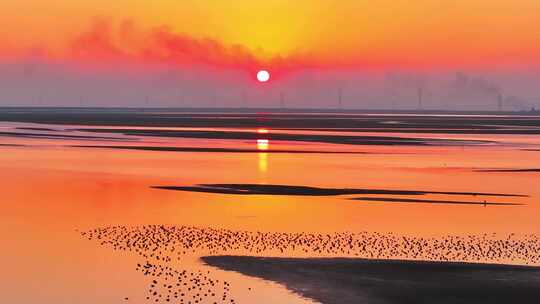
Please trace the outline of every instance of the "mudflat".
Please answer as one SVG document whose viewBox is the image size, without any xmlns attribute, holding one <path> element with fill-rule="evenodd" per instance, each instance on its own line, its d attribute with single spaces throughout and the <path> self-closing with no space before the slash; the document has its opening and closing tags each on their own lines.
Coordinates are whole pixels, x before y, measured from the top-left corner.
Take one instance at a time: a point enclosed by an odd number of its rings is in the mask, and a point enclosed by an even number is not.
<svg viewBox="0 0 540 304">
<path fill-rule="evenodd" d="M 447 262 L 432 262 L 338 258 L 272 258 L 241 256 L 209 256 L 200 258 L 205 264 L 225 270 L 238 272 L 246 275 L 276 282 L 282 284 L 295 293 L 322 303 L 333 304 L 373 303 L 378 304 L 441 303 L 445 304 L 456 303 L 466 304 L 491 303 L 538 303 L 540 299 L 540 268 L 535 267 L 486 264 L 478 264 Z"/>
</svg>

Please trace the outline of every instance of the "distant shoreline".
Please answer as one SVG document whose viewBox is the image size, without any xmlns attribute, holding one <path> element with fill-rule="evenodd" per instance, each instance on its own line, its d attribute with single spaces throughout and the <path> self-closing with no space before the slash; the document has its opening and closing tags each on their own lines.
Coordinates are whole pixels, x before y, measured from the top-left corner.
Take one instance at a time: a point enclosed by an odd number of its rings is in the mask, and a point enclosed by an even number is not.
<svg viewBox="0 0 540 304">
<path fill-rule="evenodd" d="M 263 112 L 267 114 L 293 113 L 308 113 L 349 114 L 416 114 L 435 115 L 439 114 L 456 115 L 511 115 L 524 116 L 522 115 L 540 116 L 540 110 L 532 111 L 500 111 L 490 110 L 486 111 L 474 110 L 455 110 L 433 109 L 379 109 L 331 108 L 289 108 L 267 107 L 232 107 L 228 108 L 200 107 L 119 107 L 115 106 L 107 107 L 77 107 L 55 106 L 0 106 L 0 112 L 5 111 L 17 111 L 21 110 L 28 111 L 75 111 L 98 112 L 115 112 L 113 111 L 126 112 L 155 111 L 177 112 L 226 113 L 259 113 Z"/>
<path fill-rule="evenodd" d="M 160 127 L 251 129 L 263 128 L 277 130 L 329 131 L 337 132 L 400 133 L 474 134 L 509 134 L 536 135 L 540 134 L 540 112 L 499 112 L 415 110 L 392 111 L 388 110 L 351 110 L 317 109 L 239 108 L 107 108 L 60 108 L 5 107 L 0 109 L 0 122 L 8 122 L 87 126 Z M 101 129 L 96 131 L 121 132 L 140 135 L 144 131 L 149 135 L 171 135 L 169 130 L 110 130 Z M 294 139 L 300 135 L 271 133 L 263 134 L 270 139 Z M 342 142 L 347 137 L 344 133 L 338 141 Z"/>
</svg>

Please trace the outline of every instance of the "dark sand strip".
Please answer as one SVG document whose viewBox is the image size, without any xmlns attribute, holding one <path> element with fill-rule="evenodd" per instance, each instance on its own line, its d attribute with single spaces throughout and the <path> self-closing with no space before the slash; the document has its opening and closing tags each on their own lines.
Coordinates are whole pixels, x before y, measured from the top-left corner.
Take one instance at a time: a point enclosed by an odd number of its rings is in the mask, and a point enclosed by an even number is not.
<svg viewBox="0 0 540 304">
<path fill-rule="evenodd" d="M 368 194 L 389 195 L 420 195 L 433 194 L 456 195 L 483 196 L 516 197 L 525 197 L 527 195 L 491 193 L 459 192 L 416 191 L 414 190 L 395 190 L 375 189 L 323 188 L 303 186 L 256 184 L 203 184 L 195 186 L 157 186 L 151 187 L 157 189 L 196 192 L 225 194 L 248 195 L 279 195 L 302 196 L 327 196 Z"/>
<path fill-rule="evenodd" d="M 285 128 L 279 130 L 289 130 L 318 131 L 345 132 L 361 132 L 384 133 L 415 133 L 438 134 L 474 134 L 497 135 L 507 134 L 508 135 L 535 135 L 540 134 L 540 130 L 536 127 L 515 129 L 517 128 L 510 126 L 502 126 L 500 129 L 480 126 L 464 126 L 461 128 L 457 126 L 453 129 L 439 128 L 420 128 L 416 129 L 408 126 L 398 127 L 400 128 L 381 128 L 383 127 L 375 128 L 376 127 L 368 128 L 338 128 L 334 129 L 328 128 L 313 128 L 307 129 L 303 128 L 289 129 Z"/>
<path fill-rule="evenodd" d="M 410 203 L 433 204 L 445 204 L 468 205 L 481 205 L 488 206 L 486 205 L 507 206 L 512 206 L 523 205 L 525 204 L 514 203 L 478 202 L 462 201 L 440 200 L 433 200 L 415 199 L 393 198 L 389 198 L 359 197 L 357 198 L 351 198 L 351 200 L 365 201 L 376 202 L 401 203 Z"/>
<path fill-rule="evenodd" d="M 95 136 L 73 135 L 49 134 L 30 133 L 8 132 L 0 132 L 0 136 L 10 137 L 31 138 L 35 138 L 58 139 L 69 139 L 92 140 L 104 140 L 125 141 L 132 141 L 126 138 L 106 137 Z"/>
<path fill-rule="evenodd" d="M 26 145 L 16 144 L 0 144 L 0 147 L 22 147 Z"/>
<path fill-rule="evenodd" d="M 88 145 L 74 145 L 69 147 L 82 148 L 114 149 L 127 150 L 154 151 L 167 152 L 205 152 L 228 153 L 271 153 L 294 154 L 372 154 L 372 153 L 357 151 L 359 152 L 349 151 L 333 151 L 301 150 L 273 150 L 245 149 L 223 148 L 190 147 L 150 146 L 110 146 Z"/>
<path fill-rule="evenodd" d="M 56 132 L 57 132 L 57 130 L 48 128 L 34 127 L 18 127 L 15 129 L 19 130 L 36 131 Z"/>
<path fill-rule="evenodd" d="M 97 126 L 101 125 L 116 126 L 153 126 L 200 127 L 255 128 L 260 127 L 275 128 L 360 129 L 377 129 L 381 130 L 392 129 L 418 129 L 422 132 L 432 133 L 441 130 L 446 133 L 452 129 L 458 129 L 470 134 L 488 133 L 533 134 L 540 132 L 539 112 L 508 112 L 504 113 L 496 112 L 415 111 L 355 110 L 340 111 L 329 109 L 250 109 L 158 108 L 152 109 L 130 108 L 27 108 L 0 108 L 0 121 L 9 121 L 54 124 L 80 124 Z M 429 114 L 447 114 L 442 116 Z M 389 113 L 393 116 L 383 115 Z"/>
<path fill-rule="evenodd" d="M 529 168 L 525 169 L 490 169 L 480 170 L 476 170 L 476 172 L 493 172 L 506 173 L 504 172 L 511 173 L 530 172 L 540 172 L 540 168 Z"/>
<path fill-rule="evenodd" d="M 241 131 L 226 131 L 186 130 L 157 130 L 141 129 L 137 130 L 131 129 L 121 129 L 94 128 L 90 129 L 74 129 L 78 131 L 121 134 L 129 136 L 141 136 L 160 137 L 183 138 L 212 139 L 251 140 L 256 140 L 262 138 L 270 140 L 325 143 L 336 144 L 361 145 L 405 146 L 447 145 L 477 145 L 493 143 L 493 141 L 477 140 L 466 140 L 438 139 L 386 136 L 325 135 L 303 134 L 269 133 L 262 135 L 255 132 Z"/>
<path fill-rule="evenodd" d="M 326 304 L 356 304 L 360 303 L 379 304 L 479 304 L 540 303 L 540 268 L 531 267 L 479 264 L 382 260 L 348 259 L 343 258 L 319 259 L 269 258 L 239 256 L 211 256 L 201 258 L 205 264 L 229 271 L 235 271 L 246 275 L 276 282 L 284 285 L 290 290 L 298 294 Z"/>
</svg>

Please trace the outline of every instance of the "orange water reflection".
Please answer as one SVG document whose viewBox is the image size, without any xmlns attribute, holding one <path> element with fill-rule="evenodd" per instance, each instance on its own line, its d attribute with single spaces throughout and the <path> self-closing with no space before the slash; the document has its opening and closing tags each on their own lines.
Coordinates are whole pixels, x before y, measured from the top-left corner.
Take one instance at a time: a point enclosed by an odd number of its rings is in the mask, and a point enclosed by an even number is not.
<svg viewBox="0 0 540 304">
<path fill-rule="evenodd" d="M 265 174 L 268 170 L 268 153 L 264 153 L 269 149 L 269 140 L 267 139 L 257 139 L 257 150 L 262 151 L 258 153 L 258 167 L 260 172 Z M 268 129 L 258 129 L 257 132 L 259 134 L 265 134 L 269 133 Z"/>
<path fill-rule="evenodd" d="M 80 239 L 75 230 L 114 225 L 173 224 L 255 231 L 313 232 L 362 231 L 398 232 L 409 235 L 434 235 L 484 233 L 540 233 L 538 222 L 540 189 L 536 186 L 539 173 L 487 173 L 477 169 L 513 167 L 537 167 L 540 162 L 540 153 L 515 149 L 509 146 L 475 147 L 397 147 L 387 148 L 359 147 L 374 154 L 271 154 L 272 170 L 269 170 L 269 141 L 262 138 L 256 141 L 257 153 L 181 153 L 61 147 L 65 142 L 49 139 L 14 139 L 9 141 L 29 145 L 25 147 L 0 147 L 0 178 L 2 182 L 2 211 L 0 215 L 0 237 L 3 241 L 2 260 L 6 262 L 4 268 L 5 303 L 118 303 L 128 290 L 135 298 L 145 292 L 145 278 L 134 273 L 133 266 L 138 260 L 127 252 L 115 252 Z M 512 207 L 499 207 L 373 203 L 352 201 L 339 197 L 261 196 L 239 196 L 167 191 L 149 188 L 156 185 L 187 185 L 207 183 L 264 183 L 268 184 L 303 185 L 333 188 L 368 188 L 515 193 L 530 196 L 510 199 L 527 205 Z M 242 276 L 213 270 L 220 276 L 226 277 L 239 286 L 254 284 L 258 296 L 243 290 L 234 291 L 238 302 L 255 303 L 306 303 L 274 285 L 249 280 Z M 203 267 L 194 259 L 182 262 L 181 268 Z M 335 145 L 334 150 L 348 150 L 352 147 Z M 438 195 L 437 199 L 457 199 L 444 195 Z M 510 198 L 494 198 L 502 202 Z M 203 145 L 205 141 L 193 141 L 197 143 Z M 239 145 L 231 141 L 227 145 Z"/>
</svg>

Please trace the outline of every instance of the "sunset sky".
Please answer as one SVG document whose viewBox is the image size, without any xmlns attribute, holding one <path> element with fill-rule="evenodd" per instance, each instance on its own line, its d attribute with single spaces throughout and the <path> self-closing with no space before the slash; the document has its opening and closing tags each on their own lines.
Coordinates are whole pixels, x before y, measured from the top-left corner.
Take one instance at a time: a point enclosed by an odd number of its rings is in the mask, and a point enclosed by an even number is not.
<svg viewBox="0 0 540 304">
<path fill-rule="evenodd" d="M 20 0 L 16 1 L 3 1 L 0 5 L 3 26 L 0 30 L 0 62 L 4 64 L 37 57 L 46 62 L 67 64 L 71 67 L 94 70 L 102 67 L 121 66 L 125 69 L 129 66 L 166 65 L 170 68 L 189 69 L 200 65 L 213 69 L 224 69 L 252 75 L 260 68 L 269 69 L 276 78 L 313 69 L 330 72 L 336 70 L 381 72 L 401 69 L 428 72 L 467 70 L 480 70 L 494 73 L 539 70 L 540 64 L 540 25 L 538 19 L 540 1 L 534 0 L 495 1 L 491 0 L 383 0 L 377 1 L 355 0 L 298 0 L 236 1 L 166 0 L 154 1 L 132 0 Z"/>
</svg>

